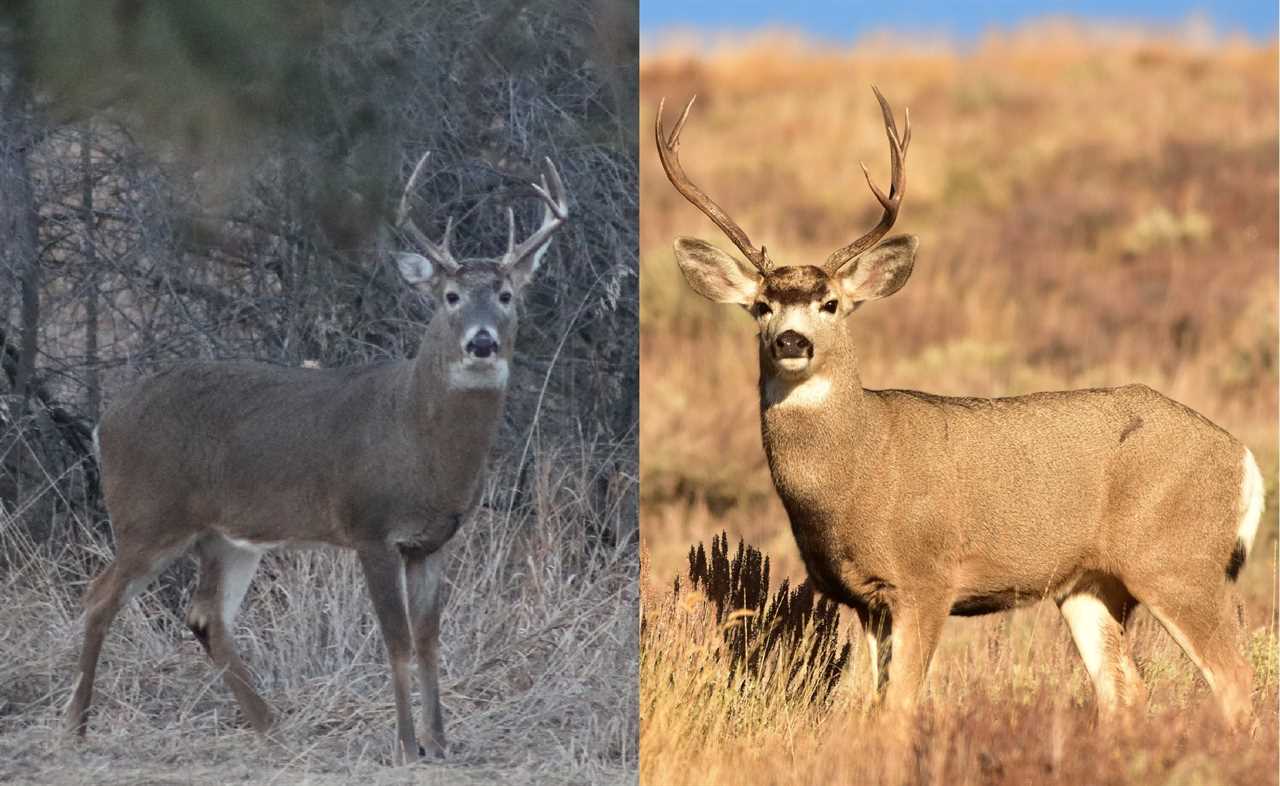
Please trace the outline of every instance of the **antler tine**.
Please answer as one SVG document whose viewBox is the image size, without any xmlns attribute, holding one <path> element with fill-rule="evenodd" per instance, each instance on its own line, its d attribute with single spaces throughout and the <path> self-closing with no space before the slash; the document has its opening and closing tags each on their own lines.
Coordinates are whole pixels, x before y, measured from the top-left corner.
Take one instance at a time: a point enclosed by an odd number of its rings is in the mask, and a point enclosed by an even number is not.
<svg viewBox="0 0 1280 786">
<path fill-rule="evenodd" d="M 531 184 L 532 188 L 543 200 L 547 208 L 564 221 L 568 217 L 566 196 L 563 183 L 557 169 L 549 157 L 543 159 L 545 171 L 540 177 L 540 184 L 536 183 Z"/>
<path fill-rule="evenodd" d="M 513 251 L 515 246 L 515 231 L 516 229 L 514 211 L 509 205 L 506 209 L 506 213 L 508 221 L 508 242 L 507 251 L 504 258 L 509 257 Z"/>
<path fill-rule="evenodd" d="M 428 150 L 418 161 L 407 183 L 399 201 L 396 213 L 395 229 L 405 231 L 422 250 L 426 251 L 428 257 L 452 274 L 462 267 L 449 250 L 453 224 L 453 216 L 448 217 L 445 233 L 441 244 L 435 244 L 408 216 L 410 196 L 431 154 Z"/>
<path fill-rule="evenodd" d="M 761 273 L 768 273 L 774 268 L 764 247 L 755 247 L 743 229 L 715 202 L 700 188 L 692 182 L 684 171 L 678 156 L 680 136 L 693 104 L 696 99 L 696 95 L 689 99 L 669 136 L 664 135 L 663 116 L 666 98 L 660 99 L 655 125 L 655 135 L 659 156 L 668 179 L 682 196 L 711 219 Z"/>
<path fill-rule="evenodd" d="M 544 203 L 544 212 L 541 225 L 528 238 L 518 245 L 514 243 L 515 234 L 514 215 L 509 208 L 509 237 L 508 250 L 502 263 L 505 267 L 509 267 L 526 258 L 547 242 L 551 235 L 569 219 L 568 201 L 563 183 L 557 169 L 548 156 L 544 161 L 545 172 L 540 176 L 540 183 L 529 184 Z"/>
<path fill-rule="evenodd" d="M 905 157 L 911 136 L 909 109 L 904 112 L 904 128 L 900 137 L 890 104 L 873 84 L 873 89 L 881 108 L 891 154 L 891 184 L 887 197 L 872 180 L 865 163 L 860 163 L 868 185 L 884 210 L 877 225 L 856 240 L 832 253 L 822 267 L 829 273 L 834 273 L 849 261 L 871 248 L 886 234 L 896 221 L 905 189 Z"/>
<path fill-rule="evenodd" d="M 437 253 L 455 262 L 451 252 L 451 239 L 455 221 L 453 215 L 448 215 L 446 222 L 446 227 L 442 238 L 442 242 L 438 245 L 432 244 L 433 248 L 438 249 Z"/>
<path fill-rule="evenodd" d="M 409 197 L 431 155 L 431 151 L 427 150 L 420 158 L 416 164 L 399 200 L 396 216 L 396 226 L 401 225 L 408 216 Z"/>
</svg>

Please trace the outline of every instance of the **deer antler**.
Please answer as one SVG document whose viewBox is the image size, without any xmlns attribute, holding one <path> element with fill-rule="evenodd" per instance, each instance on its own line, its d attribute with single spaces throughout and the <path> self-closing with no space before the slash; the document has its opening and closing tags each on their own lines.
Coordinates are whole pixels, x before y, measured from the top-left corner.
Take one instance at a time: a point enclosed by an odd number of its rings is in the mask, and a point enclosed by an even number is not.
<svg viewBox="0 0 1280 786">
<path fill-rule="evenodd" d="M 503 267 L 511 267 L 527 257 L 545 244 L 553 233 L 567 221 L 569 215 L 568 202 L 562 181 L 556 168 L 550 158 L 544 158 L 544 171 L 539 183 L 531 184 L 533 189 L 544 202 L 544 213 L 541 225 L 525 240 L 517 245 L 515 241 L 515 224 L 514 211 L 508 207 L 508 248 L 501 262 Z"/>
<path fill-rule="evenodd" d="M 881 107 L 890 148 L 892 166 L 890 191 L 887 197 L 872 181 L 865 163 L 861 165 L 868 184 L 883 208 L 883 213 L 879 223 L 863 236 L 832 253 L 823 265 L 823 270 L 832 275 L 849 261 L 871 248 L 886 234 L 896 221 L 905 187 L 905 158 L 911 135 L 909 109 L 904 112 L 904 133 L 899 136 L 892 110 L 887 101 L 874 84 L 872 88 Z"/>
<path fill-rule="evenodd" d="M 745 232 L 738 224 L 686 175 L 678 157 L 680 135 L 696 96 L 687 103 L 669 137 L 664 135 L 663 116 L 665 98 L 660 100 L 655 125 L 655 134 L 659 156 L 668 179 L 680 194 L 712 220 L 761 273 L 768 273 L 774 268 L 763 245 L 758 248 L 754 247 Z"/>
<path fill-rule="evenodd" d="M 462 265 L 451 254 L 450 245 L 453 226 L 453 216 L 448 217 L 444 234 L 440 245 L 434 242 L 408 217 L 409 197 L 421 174 L 430 155 L 428 150 L 418 161 L 406 185 L 399 202 L 394 227 L 398 230 L 403 230 L 426 252 L 426 256 L 450 274 L 456 273 Z"/>
</svg>

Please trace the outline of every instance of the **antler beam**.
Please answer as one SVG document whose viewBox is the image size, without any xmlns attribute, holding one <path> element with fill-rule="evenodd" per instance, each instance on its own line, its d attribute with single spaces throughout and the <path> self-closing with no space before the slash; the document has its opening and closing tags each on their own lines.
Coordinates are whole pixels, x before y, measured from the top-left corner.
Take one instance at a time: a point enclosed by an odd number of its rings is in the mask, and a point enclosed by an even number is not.
<svg viewBox="0 0 1280 786">
<path fill-rule="evenodd" d="M 665 97 L 660 101 L 655 124 L 655 134 L 658 151 L 664 170 L 669 180 L 678 192 L 713 221 L 761 273 L 768 273 L 774 268 L 763 245 L 756 249 L 745 232 L 729 215 L 686 175 L 678 157 L 680 135 L 696 96 L 690 98 L 669 136 L 664 133 L 663 116 Z"/>
<path fill-rule="evenodd" d="M 456 273 L 461 266 L 451 253 L 450 244 L 453 226 L 453 217 L 449 215 L 441 244 L 434 243 L 408 216 L 410 196 L 430 156 L 429 150 L 418 161 L 407 183 L 399 201 L 394 225 L 395 229 L 405 231 L 422 250 L 426 252 L 426 256 L 449 273 Z"/>
<path fill-rule="evenodd" d="M 508 207 L 508 247 L 501 264 L 505 267 L 511 267 L 527 257 L 545 244 L 554 232 L 567 221 L 569 214 L 568 201 L 561 178 L 556 167 L 550 158 L 544 158 L 544 170 L 539 183 L 530 184 L 535 192 L 544 201 L 544 213 L 541 225 L 525 240 L 517 245 L 515 241 L 515 224 L 514 211 Z"/>
<path fill-rule="evenodd" d="M 905 158 L 911 135 L 909 108 L 904 114 L 904 132 L 899 136 L 892 110 L 886 100 L 877 87 L 872 86 L 881 107 L 890 148 L 892 166 L 890 191 L 887 197 L 873 182 L 865 163 L 861 164 L 866 181 L 884 210 L 878 224 L 860 238 L 832 253 L 823 265 L 825 271 L 832 275 L 848 262 L 871 248 L 886 234 L 896 221 L 905 188 Z"/>
</svg>

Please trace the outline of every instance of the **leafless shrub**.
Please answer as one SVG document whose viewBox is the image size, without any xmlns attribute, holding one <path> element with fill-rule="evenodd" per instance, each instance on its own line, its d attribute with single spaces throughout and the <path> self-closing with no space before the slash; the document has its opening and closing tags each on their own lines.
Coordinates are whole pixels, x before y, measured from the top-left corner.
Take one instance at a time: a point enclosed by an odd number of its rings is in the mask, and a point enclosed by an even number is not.
<svg viewBox="0 0 1280 786">
<path fill-rule="evenodd" d="M 732 683 L 742 678 L 761 679 L 775 675 L 783 681 L 785 694 L 819 702 L 825 701 L 840 679 L 851 652 L 847 635 L 841 642 L 839 606 L 834 601 L 817 596 L 807 579 L 793 589 L 787 579 L 771 594 L 769 580 L 769 557 L 740 539 L 734 556 L 730 559 L 727 533 L 712 538 L 709 556 L 702 543 L 690 547 L 688 577 L 690 592 L 699 593 L 714 609 L 713 621 L 721 630 L 728 656 L 726 678 Z M 677 576 L 673 587 L 677 603 L 681 594 L 681 582 Z"/>
</svg>

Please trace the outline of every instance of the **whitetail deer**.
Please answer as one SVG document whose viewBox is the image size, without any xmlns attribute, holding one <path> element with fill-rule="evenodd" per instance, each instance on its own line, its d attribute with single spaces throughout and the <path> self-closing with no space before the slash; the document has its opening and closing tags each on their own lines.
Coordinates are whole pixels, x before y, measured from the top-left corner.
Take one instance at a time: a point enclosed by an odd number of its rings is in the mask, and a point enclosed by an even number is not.
<svg viewBox="0 0 1280 786">
<path fill-rule="evenodd" d="M 678 158 L 680 136 L 693 100 L 666 136 L 660 103 L 654 132 L 661 161 L 672 186 L 716 224 L 748 259 L 749 265 L 701 240 L 681 236 L 675 243 L 675 259 L 692 289 L 713 302 L 740 304 L 754 316 L 758 326 L 762 436 L 770 470 L 809 576 L 820 591 L 854 608 L 865 631 L 876 698 L 891 708 L 914 706 L 946 617 L 989 614 L 1051 597 L 1060 608 L 1093 683 L 1101 712 L 1144 701 L 1145 691 L 1123 635 L 1136 604 L 1144 604 L 1198 666 L 1232 723 L 1251 716 L 1251 670 L 1239 651 L 1240 609 L 1231 586 L 1249 553 L 1263 509 L 1263 480 L 1246 446 L 1195 412 L 1141 385 L 996 398 L 945 397 L 907 390 L 867 390 L 861 386 L 850 317 L 864 302 L 894 294 L 911 275 L 918 242 L 912 235 L 883 238 L 898 216 L 905 185 L 904 161 L 911 135 L 909 113 L 900 135 L 889 105 L 877 89 L 891 154 L 891 185 L 887 196 L 864 174 L 884 213 L 875 228 L 819 263 L 776 267 L 763 246 L 755 247 L 737 223 L 686 176 Z"/>
<path fill-rule="evenodd" d="M 142 381 L 119 397 L 99 425 L 104 494 L 116 541 L 116 560 L 95 580 L 86 595 L 85 640 L 67 719 L 69 729 L 85 734 L 97 660 L 108 627 L 123 604 L 148 585 L 167 564 L 192 548 L 200 560 L 199 579 L 186 621 L 217 666 L 253 728 L 266 732 L 272 717 L 232 644 L 232 623 L 262 555 L 276 546 L 318 543 L 356 550 L 389 655 L 397 718 L 396 760 L 406 761 L 419 755 L 410 705 L 410 655 L 415 649 L 423 688 L 425 751 L 441 757 L 446 747 L 438 694 L 438 644 L 444 547 L 477 503 L 486 459 L 500 419 L 517 328 L 517 299 L 542 260 L 552 235 L 568 218 L 567 198 L 557 168 L 547 159 L 541 184 L 532 186 L 545 205 L 541 227 L 517 245 L 514 213 L 508 208 L 508 249 L 501 258 L 457 260 L 450 251 L 452 217 L 437 245 L 408 218 L 409 198 L 428 158 L 424 156 L 414 169 L 399 204 L 395 223 L 425 252 L 397 254 L 402 278 L 437 301 L 416 359 L 337 369 L 292 368 L 245 362 L 204 362 L 181 365 Z"/>
</svg>

